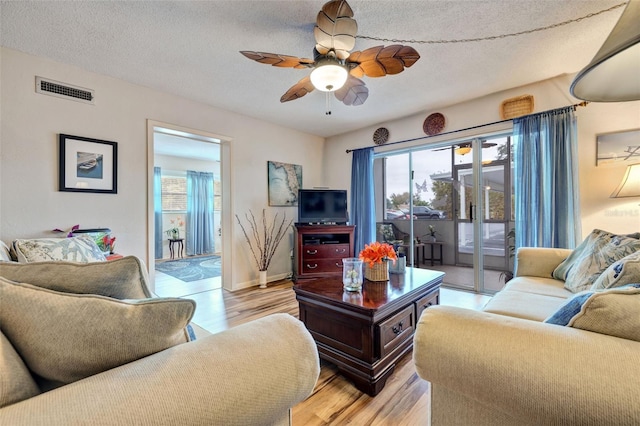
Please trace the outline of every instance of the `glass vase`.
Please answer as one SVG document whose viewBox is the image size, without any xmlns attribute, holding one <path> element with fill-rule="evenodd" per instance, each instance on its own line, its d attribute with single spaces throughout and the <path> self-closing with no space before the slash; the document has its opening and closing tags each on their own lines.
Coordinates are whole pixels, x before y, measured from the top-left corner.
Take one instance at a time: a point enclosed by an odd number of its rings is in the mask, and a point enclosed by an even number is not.
<svg viewBox="0 0 640 426">
<path fill-rule="evenodd" d="M 363 261 L 357 258 L 342 258 L 343 266 L 343 285 L 345 290 L 355 292 L 362 290 L 363 276 L 362 271 Z"/>
</svg>

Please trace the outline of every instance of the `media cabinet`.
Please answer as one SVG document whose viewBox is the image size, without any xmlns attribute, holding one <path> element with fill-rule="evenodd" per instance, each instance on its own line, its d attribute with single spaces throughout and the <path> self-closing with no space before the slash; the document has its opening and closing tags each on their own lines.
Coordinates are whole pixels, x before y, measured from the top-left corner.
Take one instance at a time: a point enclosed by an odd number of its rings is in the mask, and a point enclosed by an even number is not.
<svg viewBox="0 0 640 426">
<path fill-rule="evenodd" d="M 342 258 L 354 257 L 354 225 L 306 225 L 296 224 L 295 229 L 294 270 L 294 279 L 320 278 L 342 275 Z"/>
</svg>

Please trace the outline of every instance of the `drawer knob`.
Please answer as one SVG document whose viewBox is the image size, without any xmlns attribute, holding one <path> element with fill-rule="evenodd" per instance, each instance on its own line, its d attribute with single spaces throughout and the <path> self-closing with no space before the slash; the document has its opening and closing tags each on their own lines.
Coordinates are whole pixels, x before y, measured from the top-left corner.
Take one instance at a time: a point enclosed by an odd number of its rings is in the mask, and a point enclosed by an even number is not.
<svg viewBox="0 0 640 426">
<path fill-rule="evenodd" d="M 346 253 L 346 249 L 342 248 L 344 249 L 337 249 L 335 250 L 337 254 L 338 253 Z"/>
<path fill-rule="evenodd" d="M 306 253 L 312 255 L 318 254 L 317 253 L 318 251 L 316 250 L 307 250 Z"/>
<path fill-rule="evenodd" d="M 336 267 L 342 269 L 343 267 L 344 266 L 336 262 L 335 265 Z"/>
<path fill-rule="evenodd" d="M 308 264 L 305 266 L 309 269 L 314 269 L 318 267 L 318 265 L 316 264 L 312 265 Z"/>
<path fill-rule="evenodd" d="M 395 335 L 399 335 L 403 330 L 403 322 L 400 322 L 397 327 L 395 326 L 392 327 L 392 330 Z"/>
<path fill-rule="evenodd" d="M 422 307 L 425 309 L 433 305 L 433 303 L 432 302 L 428 302 L 427 304 Z"/>
</svg>

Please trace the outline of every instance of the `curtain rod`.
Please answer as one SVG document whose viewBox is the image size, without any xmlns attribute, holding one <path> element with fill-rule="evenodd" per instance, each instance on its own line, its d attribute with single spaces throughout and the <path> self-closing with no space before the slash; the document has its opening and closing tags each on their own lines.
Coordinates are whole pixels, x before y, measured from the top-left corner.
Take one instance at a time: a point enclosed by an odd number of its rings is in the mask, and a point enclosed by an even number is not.
<svg viewBox="0 0 640 426">
<path fill-rule="evenodd" d="M 397 144 L 412 142 L 414 141 L 436 137 L 475 129 L 508 122 L 513 121 L 513 117 L 512 119 L 507 119 L 490 123 L 483 124 L 460 129 L 434 135 L 428 135 L 400 141 L 398 141 L 386 144 L 383 146 L 389 146 Z M 571 105 L 575 111 L 577 107 L 585 107 L 590 102 L 584 101 L 579 103 Z M 375 148 L 380 146 L 378 145 L 375 145 L 366 147 L 353 149 L 346 149 L 347 154 L 360 149 Z M 544 112 L 552 111 L 553 110 L 543 111 Z"/>
</svg>

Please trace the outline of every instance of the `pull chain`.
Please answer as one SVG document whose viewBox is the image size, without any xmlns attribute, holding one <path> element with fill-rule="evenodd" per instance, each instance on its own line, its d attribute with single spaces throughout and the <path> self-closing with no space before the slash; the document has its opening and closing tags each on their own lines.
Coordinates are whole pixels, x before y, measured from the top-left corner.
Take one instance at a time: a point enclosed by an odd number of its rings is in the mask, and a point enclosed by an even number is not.
<svg viewBox="0 0 640 426">
<path fill-rule="evenodd" d="M 326 98 L 326 108 L 325 115 L 331 115 L 330 104 L 330 93 L 332 92 L 325 92 Z"/>
</svg>

